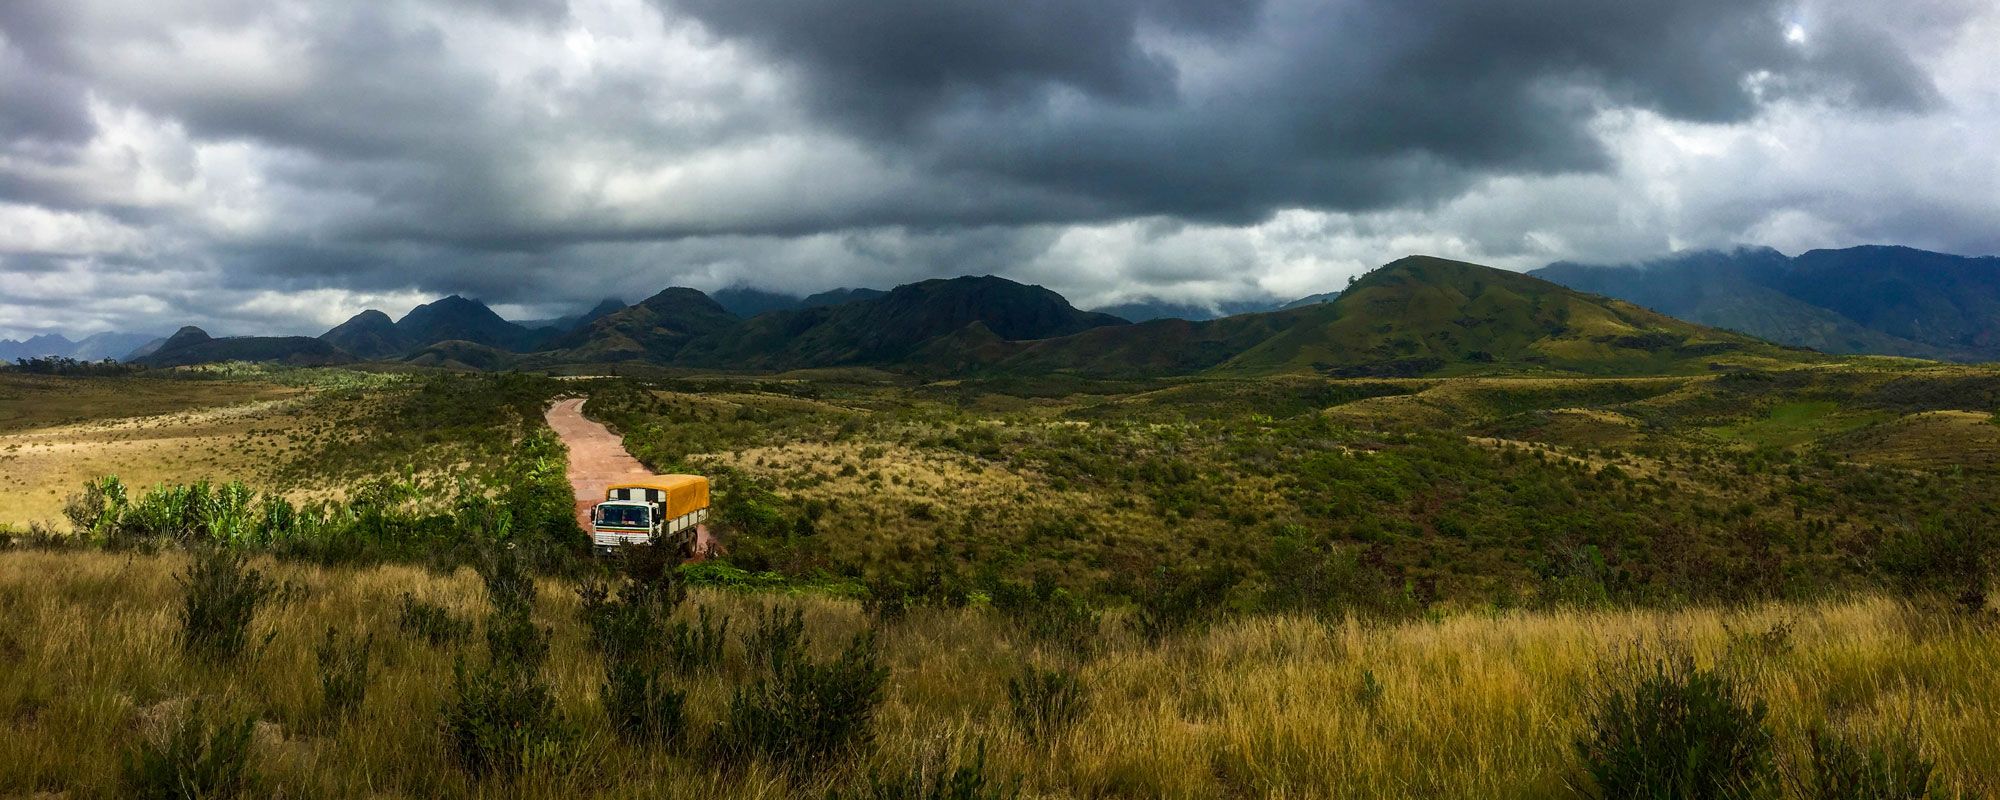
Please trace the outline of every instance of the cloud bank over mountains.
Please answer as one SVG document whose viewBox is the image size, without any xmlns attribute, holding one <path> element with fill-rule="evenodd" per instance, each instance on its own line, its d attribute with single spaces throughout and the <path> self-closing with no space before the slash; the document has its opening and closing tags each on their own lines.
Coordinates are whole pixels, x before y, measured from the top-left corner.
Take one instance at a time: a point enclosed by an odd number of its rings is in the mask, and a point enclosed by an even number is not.
<svg viewBox="0 0 2000 800">
<path fill-rule="evenodd" d="M 1049 285 L 1087 306 L 1151 296 L 1194 303 L 1321 292 L 1376 264 L 1416 251 L 1527 269 L 1558 259 L 1619 261 L 1745 241 L 1790 250 L 1881 241 L 1963 253 L 2000 251 L 1999 89 L 1989 76 L 2000 49 L 2000 12 L 1984 2 L 1927 0 L 1886 8 L 1851 0 L 1601 3 L 1588 0 L 1022 0 L 570 0 L 200 1 L 18 0 L 0 6 L 0 336 L 199 325 L 227 334 L 320 330 L 367 306 L 399 313 L 443 293 L 466 293 L 527 316 L 548 316 L 678 283 L 708 289 L 739 283 L 796 292 L 981 272 Z"/>
</svg>

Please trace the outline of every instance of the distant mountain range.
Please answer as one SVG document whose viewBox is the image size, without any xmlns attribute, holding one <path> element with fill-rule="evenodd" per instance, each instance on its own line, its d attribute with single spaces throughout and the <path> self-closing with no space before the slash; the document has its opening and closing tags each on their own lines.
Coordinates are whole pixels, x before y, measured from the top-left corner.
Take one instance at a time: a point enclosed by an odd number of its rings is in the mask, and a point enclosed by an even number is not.
<svg viewBox="0 0 2000 800">
<path fill-rule="evenodd" d="M 2000 361 L 2000 258 L 1958 256 L 1893 246 L 1867 246 L 1833 250 L 1814 250 L 1791 258 L 1769 247 L 1688 253 L 1631 266 L 1586 265 L 1562 262 L 1531 272 L 1536 276 L 1583 291 L 1624 299 L 1683 319 L 1742 332 L 1776 342 L 1840 354 L 1882 354 L 1962 361 Z"/>
<path fill-rule="evenodd" d="M 1639 374 L 1708 369 L 1733 363 L 1810 360 L 1813 350 L 1967 360 L 2000 358 L 2000 260 L 1951 256 L 1902 248 L 1870 247 L 1787 256 L 1767 248 L 1695 253 L 1627 268 L 1560 263 L 1526 274 L 1421 256 L 1397 260 L 1336 291 L 1269 308 L 1265 301 L 1215 309 L 1147 300 L 1113 307 L 1130 316 L 1077 309 L 1056 292 L 991 276 L 927 280 L 887 290 L 845 289 L 801 298 L 737 286 L 711 295 L 685 287 L 668 288 L 633 306 L 607 300 L 586 313 L 527 324 L 507 321 L 478 301 L 454 295 L 416 308 L 398 320 L 371 309 L 318 336 L 212 338 L 198 328 L 184 328 L 134 360 L 159 367 L 235 359 L 300 364 L 394 361 L 461 369 L 544 368 L 563 364 L 636 362 L 704 369 L 766 370 L 866 366 L 930 375 L 1067 373 L 1102 376 L 1308 372 L 1352 376 L 1411 376 L 1497 369 L 1592 374 Z"/>
<path fill-rule="evenodd" d="M 46 334 L 22 340 L 0 340 L 0 362 L 12 362 L 18 359 L 55 357 L 89 361 L 100 361 L 107 358 L 122 360 L 134 351 L 156 339 L 156 335 L 150 334 L 115 332 L 105 332 L 88 336 L 79 341 L 73 341 L 59 334 Z"/>
</svg>

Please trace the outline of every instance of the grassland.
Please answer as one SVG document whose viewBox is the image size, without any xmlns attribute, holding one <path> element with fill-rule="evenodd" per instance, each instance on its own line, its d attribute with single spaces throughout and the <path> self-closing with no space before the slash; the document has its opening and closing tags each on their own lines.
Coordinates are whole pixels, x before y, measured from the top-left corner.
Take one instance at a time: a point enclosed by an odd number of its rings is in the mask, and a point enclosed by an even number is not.
<svg viewBox="0 0 2000 800">
<path fill-rule="evenodd" d="M 2000 795 L 2000 699 L 1986 679 L 2000 646 L 1991 610 L 1969 611 L 1957 574 L 1985 586 L 2000 495 L 2000 374 L 1982 369 L 1860 359 L 1831 365 L 1647 377 L 1278 378 L 1183 380 L 920 380 L 859 370 L 761 376 L 668 374 L 559 380 L 521 375 L 369 375 L 330 371 L 234 372 L 137 388 L 160 398 L 131 416 L 107 400 L 79 420 L 45 410 L 4 437 L 110 446 L 161 475 L 250 480 L 279 495 L 394 483 L 422 509 L 361 501 L 338 511 L 342 536 L 383 537 L 395 547 L 314 547 L 315 528 L 286 528 L 291 548 L 228 536 L 277 587 L 248 628 L 249 652 L 225 664 L 193 658 L 179 637 L 188 553 L 213 533 L 110 537 L 120 551 L 59 541 L 0 553 L 0 715 L 23 733 L 0 738 L 0 795 L 126 796 L 122 762 L 191 717 L 250 720 L 253 797 L 864 796 L 884 777 L 983 761 L 977 774 L 1029 797 L 1552 797 L 1588 789 L 1577 745 L 1605 691 L 1630 685 L 1657 660 L 1688 657 L 1766 705 L 1784 797 L 1814 797 L 1812 730 L 1871 746 L 1909 745 L 1936 767 L 1931 797 Z M 443 718 L 461 702 L 459 665 L 485 665 L 508 637 L 493 592 L 469 567 L 532 519 L 560 466 L 560 450 L 538 445 L 539 408 L 557 393 L 579 393 L 649 466 L 713 475 L 724 557 L 677 574 L 697 586 L 672 619 L 729 618 L 720 658 L 663 679 L 684 698 L 684 733 L 668 746 L 619 734 L 603 691 L 611 661 L 579 590 L 611 576 L 598 563 L 549 561 L 527 619 L 550 644 L 540 675 L 563 730 L 517 775 L 480 777 L 456 756 Z M 722 732 L 761 672 L 746 639 L 765 609 L 797 606 L 819 658 L 868 631 L 887 682 L 858 745 L 801 769 L 727 750 Z M 316 649 L 332 626 L 347 641 L 372 636 L 366 699 L 352 716 L 331 715 Z M 1009 688 L 1032 668 L 1072 676 L 1084 701 L 1081 717 L 1034 736 Z M 406 594 L 474 627 L 427 644 L 401 608 Z M 255 458 L 203 464 L 189 442 L 232 442 Z M 111 386 L 76 382 L 26 395 L 48 405 Z M 467 552 L 435 559 L 409 548 L 461 540 Z M 196 431 L 150 449 L 142 432 Z"/>
<path fill-rule="evenodd" d="M 610 730 L 597 697 L 598 657 L 587 648 L 572 585 L 545 579 L 534 619 L 552 631 L 549 676 L 560 712 L 581 731 L 573 754 L 511 782 L 474 782 L 452 764 L 435 719 L 449 699 L 452 665 L 474 645 L 431 646 L 398 630 L 397 598 L 407 591 L 469 618 L 479 613 L 482 591 L 469 571 L 444 576 L 402 566 L 327 569 L 271 562 L 259 565 L 296 589 L 252 627 L 260 647 L 238 666 L 220 670 L 186 658 L 175 644 L 178 555 L 136 558 L 104 553 L 18 552 L 1 555 L 0 711 L 14 727 L 0 742 L 0 793 L 69 792 L 72 797 L 118 796 L 115 766 L 134 742 L 157 735 L 195 700 L 257 718 L 253 754 L 260 795 L 297 797 L 815 796 L 875 769 L 897 771 L 943 747 L 968 754 L 984 742 L 989 776 L 1018 783 L 1025 797 L 1538 797 L 1563 795 L 1579 769 L 1574 750 L 1591 687 L 1626 680 L 1632 666 L 1678 651 L 1729 671 L 1769 705 L 1782 761 L 1797 768 L 1806 759 L 1803 730 L 1820 722 L 1861 740 L 1914 736 L 1938 766 L 1939 796 L 1990 796 L 2000 789 L 2000 703 L 1987 674 L 2000 645 L 1990 628 L 1926 625 L 1892 602 L 1866 598 L 1741 609 L 1463 614 L 1395 625 L 1277 615 L 1240 618 L 1154 647 L 1106 620 L 1101 654 L 1078 662 L 1089 710 L 1075 723 L 1041 742 L 1028 739 L 1008 711 L 1006 683 L 1028 664 L 1061 661 L 990 607 L 920 611 L 881 629 L 879 642 L 891 676 L 873 747 L 821 774 L 786 778 L 763 769 L 729 772 L 700 756 L 699 737 L 679 752 L 635 747 Z M 328 625 L 374 636 L 378 673 L 357 716 L 331 726 L 322 719 L 313 649 Z M 765 605 L 798 604 L 815 636 L 830 643 L 872 624 L 855 602 L 814 594 L 782 596 L 698 590 L 691 603 L 728 617 L 739 631 Z M 711 726 L 748 670 L 740 642 L 731 641 L 720 667 L 679 677 L 696 732 Z"/>
<path fill-rule="evenodd" d="M 974 381 L 916 385 L 875 381 L 671 379 L 593 383 L 589 412 L 624 432 L 635 455 L 656 468 L 712 472 L 760 503 L 755 523 L 733 533 L 733 560 L 799 577 L 916 582 L 936 573 L 972 586 L 1045 577 L 1104 600 L 1130 596 L 1130 577 L 1185 567 L 1223 566 L 1244 576 L 1231 602 L 1255 608 L 1273 554 L 1295 540 L 1355 555 L 1421 604 L 1530 604 L 1582 558 L 1602 554 L 1607 593 L 1627 602 L 1793 598 L 1868 585 L 1867 555 L 1883 534 L 1944 520 L 1990 524 L 1999 426 L 1989 425 L 1997 377 L 1985 370 L 1884 361 L 1789 370 L 1639 378 L 1472 377 L 1436 379 L 1291 378 L 1076 384 L 1054 393 Z"/>
</svg>

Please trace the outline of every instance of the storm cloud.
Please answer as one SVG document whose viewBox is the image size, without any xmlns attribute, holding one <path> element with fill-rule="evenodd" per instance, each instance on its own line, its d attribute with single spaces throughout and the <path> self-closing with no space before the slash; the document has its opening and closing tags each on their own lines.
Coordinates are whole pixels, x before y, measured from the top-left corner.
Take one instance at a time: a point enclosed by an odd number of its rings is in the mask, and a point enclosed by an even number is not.
<svg viewBox="0 0 2000 800">
<path fill-rule="evenodd" d="M 313 332 L 371 304 L 396 315 L 430 296 L 459 291 L 538 317 L 614 295 L 636 299 L 669 284 L 810 290 L 989 272 L 1043 283 L 1092 304 L 1151 296 L 1200 303 L 1326 291 L 1358 271 L 1413 251 L 1524 268 L 1564 258 L 1629 261 L 1676 248 L 1751 243 L 1797 248 L 1884 241 L 1971 253 L 1995 250 L 2000 153 L 1978 133 L 2000 121 L 1987 70 L 2000 49 L 2000 14 L 1986 3 L 1926 0 L 1885 10 L 1853 0 L 1594 2 L 1590 0 L 1022 0 L 390 0 L 375 4 L 321 0 L 15 0 L 0 6 L 0 335 L 210 325 L 218 333 Z"/>
</svg>

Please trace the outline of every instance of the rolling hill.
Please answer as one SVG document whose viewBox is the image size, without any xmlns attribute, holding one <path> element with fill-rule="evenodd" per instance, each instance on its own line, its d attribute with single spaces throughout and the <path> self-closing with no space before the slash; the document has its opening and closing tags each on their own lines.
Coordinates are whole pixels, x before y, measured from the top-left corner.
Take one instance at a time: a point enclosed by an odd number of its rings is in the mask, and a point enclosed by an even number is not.
<svg viewBox="0 0 2000 800">
<path fill-rule="evenodd" d="M 1746 359 L 1795 360 L 1803 356 L 1752 338 L 1688 323 L 1623 302 L 1584 294 L 1533 277 L 1463 262 L 1413 255 L 1368 274 L 1332 300 L 1264 314 L 1241 315 L 1205 322 L 1161 321 L 1096 331 L 1017 347 L 985 362 L 988 368 L 1015 372 L 1064 371 L 1103 375 L 1159 375 L 1200 371 L 1236 376 L 1310 372 L 1339 376 L 1410 376 L 1485 371 L 1523 371 L 1629 375 L 1705 370 L 1710 363 Z"/>
</svg>

